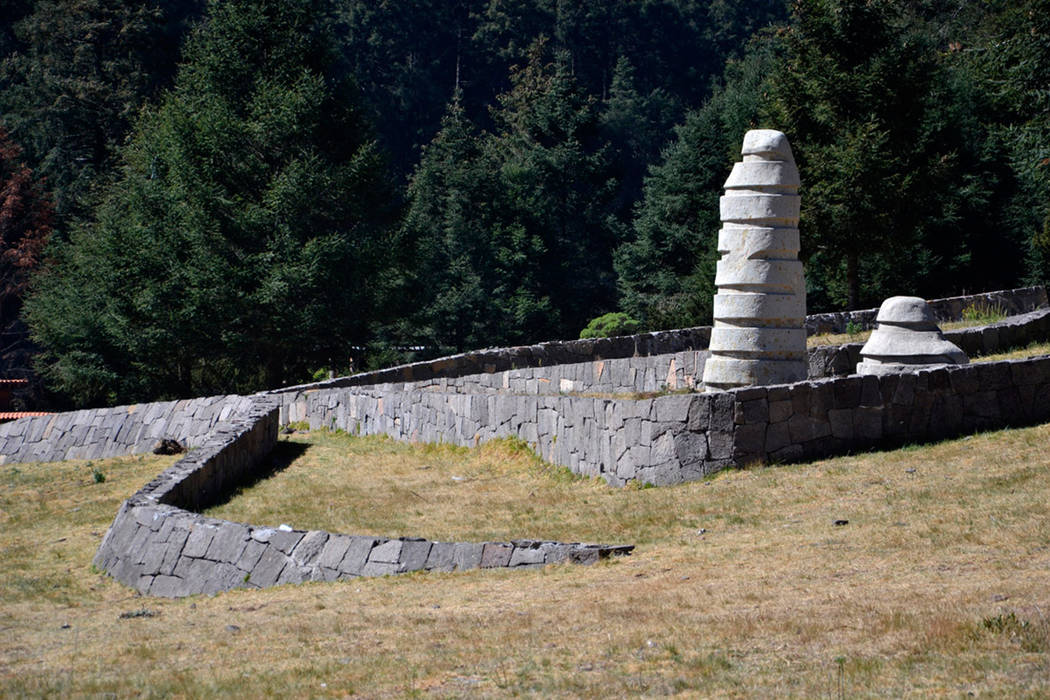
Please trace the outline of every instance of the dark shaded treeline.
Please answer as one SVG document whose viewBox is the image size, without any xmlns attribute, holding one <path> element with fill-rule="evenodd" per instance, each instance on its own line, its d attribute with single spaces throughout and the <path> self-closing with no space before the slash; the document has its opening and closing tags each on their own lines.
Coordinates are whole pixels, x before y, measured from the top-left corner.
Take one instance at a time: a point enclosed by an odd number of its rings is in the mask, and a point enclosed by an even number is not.
<svg viewBox="0 0 1050 700">
<path fill-rule="evenodd" d="M 324 368 L 346 369 L 353 346 L 358 364 L 400 360 L 410 345 L 436 352 L 574 336 L 596 315 L 623 309 L 651 330 L 709 322 L 720 189 L 746 128 L 782 128 L 791 139 L 804 179 L 802 232 L 811 311 L 872 304 L 895 292 L 935 296 L 1045 280 L 1048 244 L 1050 0 L 971 2 L 822 0 L 741 4 L 712 0 L 478 0 L 395 2 L 344 0 L 121 1 L 117 0 L 19 0 L 0 8 L 0 108 L 9 139 L 2 176 L 21 172 L 20 197 L 46 213 L 49 256 L 22 311 L 23 287 L 8 287 L 5 308 L 28 320 L 39 353 L 36 365 L 58 399 L 84 404 L 247 390 L 300 380 Z M 26 226 L 0 216 L 5 249 L 26 238 Z"/>
</svg>

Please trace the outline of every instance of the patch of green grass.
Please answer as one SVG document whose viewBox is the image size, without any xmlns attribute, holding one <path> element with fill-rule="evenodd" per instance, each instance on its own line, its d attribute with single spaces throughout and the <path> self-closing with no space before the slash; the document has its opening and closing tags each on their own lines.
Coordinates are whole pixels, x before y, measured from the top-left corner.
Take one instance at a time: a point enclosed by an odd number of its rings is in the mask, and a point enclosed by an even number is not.
<svg viewBox="0 0 1050 700">
<path fill-rule="evenodd" d="M 1008 315 L 1001 305 L 980 301 L 969 305 L 961 311 L 962 321 L 973 326 L 986 325 L 1005 319 Z"/>
</svg>

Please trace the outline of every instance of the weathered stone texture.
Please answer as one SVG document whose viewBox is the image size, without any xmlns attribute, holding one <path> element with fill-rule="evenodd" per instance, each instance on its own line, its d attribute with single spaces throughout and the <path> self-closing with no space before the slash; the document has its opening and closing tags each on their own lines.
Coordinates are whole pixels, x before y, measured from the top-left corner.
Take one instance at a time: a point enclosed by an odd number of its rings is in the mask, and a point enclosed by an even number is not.
<svg viewBox="0 0 1050 700">
<path fill-rule="evenodd" d="M 230 395 L 207 397 L 186 401 L 173 401 L 70 412 L 22 419 L 0 425 L 0 464 L 31 461 L 61 461 L 69 459 L 97 459 L 130 454 L 142 454 L 152 452 L 158 440 L 170 439 L 190 448 L 199 447 L 214 426 L 229 416 L 243 414 L 253 401 L 250 397 Z"/>
<path fill-rule="evenodd" d="M 751 130 L 745 135 L 742 149 L 743 161 L 736 164 L 725 184 L 725 194 L 719 202 L 723 226 L 719 234 L 718 250 L 722 257 L 718 262 L 715 283 L 719 290 L 714 299 L 714 322 L 710 344 L 711 356 L 704 365 L 703 382 L 708 391 L 744 386 L 777 384 L 806 379 L 805 287 L 802 264 L 799 260 L 799 177 L 787 139 L 781 131 Z"/>
<path fill-rule="evenodd" d="M 925 300 L 918 297 L 895 296 L 883 302 L 876 319 L 877 327 L 860 351 L 862 360 L 856 367 L 857 374 L 888 374 L 945 364 L 968 364 L 968 357 L 960 348 L 944 338 L 937 324 L 932 310 Z M 999 338 L 995 334 L 996 348 Z"/>
</svg>

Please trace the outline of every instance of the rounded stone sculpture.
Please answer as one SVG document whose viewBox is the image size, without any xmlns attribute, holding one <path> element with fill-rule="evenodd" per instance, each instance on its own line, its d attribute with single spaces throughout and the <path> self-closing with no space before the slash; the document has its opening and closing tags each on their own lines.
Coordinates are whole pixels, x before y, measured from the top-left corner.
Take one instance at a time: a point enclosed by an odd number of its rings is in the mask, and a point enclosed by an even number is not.
<svg viewBox="0 0 1050 700">
<path fill-rule="evenodd" d="M 944 338 L 936 322 L 933 312 L 925 300 L 919 297 L 897 296 L 883 301 L 876 318 L 877 328 L 861 350 L 862 361 L 857 366 L 857 374 L 886 374 L 917 370 L 925 367 L 952 364 L 967 364 L 970 360 L 959 347 Z"/>
<path fill-rule="evenodd" d="M 782 132 L 771 130 L 750 130 L 744 137 L 741 162 L 736 163 L 725 185 L 725 193 L 720 202 L 721 227 L 717 248 L 722 257 L 717 264 L 714 321 L 710 344 L 711 356 L 704 365 L 703 382 L 707 391 L 746 386 L 796 382 L 807 378 L 806 332 L 804 328 L 806 305 L 802 263 L 798 259 L 800 244 L 798 226 L 800 206 L 799 176 L 788 140 Z"/>
</svg>

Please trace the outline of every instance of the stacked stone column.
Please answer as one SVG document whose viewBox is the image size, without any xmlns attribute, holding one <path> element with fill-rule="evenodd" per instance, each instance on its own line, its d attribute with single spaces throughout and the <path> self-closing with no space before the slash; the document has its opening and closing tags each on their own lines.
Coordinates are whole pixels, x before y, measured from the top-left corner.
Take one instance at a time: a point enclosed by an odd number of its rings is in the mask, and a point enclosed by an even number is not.
<svg viewBox="0 0 1050 700">
<path fill-rule="evenodd" d="M 799 176 L 787 138 L 777 130 L 751 130 L 745 135 L 742 150 L 743 160 L 735 165 L 725 185 L 725 194 L 720 201 L 721 227 L 717 248 L 722 257 L 717 265 L 714 322 L 710 345 L 711 356 L 705 366 L 703 381 L 707 390 L 722 390 L 743 386 L 789 383 L 807 379 L 805 316 L 805 288 L 802 264 L 798 259 L 800 244 L 798 226 L 800 206 Z"/>
</svg>

